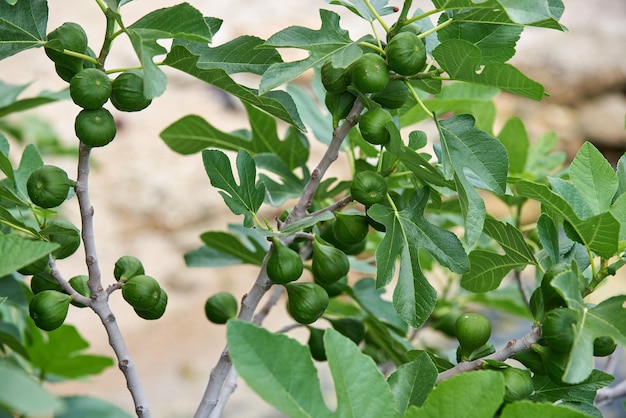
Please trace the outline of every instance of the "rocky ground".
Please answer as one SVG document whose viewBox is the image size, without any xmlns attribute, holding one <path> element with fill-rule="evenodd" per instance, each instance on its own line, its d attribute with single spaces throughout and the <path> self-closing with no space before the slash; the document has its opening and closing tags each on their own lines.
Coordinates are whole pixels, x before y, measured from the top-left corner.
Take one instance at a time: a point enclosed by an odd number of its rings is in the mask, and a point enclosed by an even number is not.
<svg viewBox="0 0 626 418">
<path fill-rule="evenodd" d="M 149 322 L 140 320 L 116 293 L 112 303 L 145 385 L 156 418 L 191 417 L 204 390 L 209 373 L 224 345 L 224 328 L 207 323 L 203 316 L 203 305 L 207 296 L 218 290 L 228 290 L 241 297 L 257 274 L 255 268 L 190 269 L 185 266 L 182 254 L 201 245 L 197 235 L 207 230 L 224 230 L 227 223 L 239 221 L 227 212 L 219 195 L 211 188 L 198 155 L 184 157 L 173 153 L 159 139 L 160 130 L 188 113 L 199 114 L 226 131 L 246 127 L 245 114 L 240 107 L 230 108 L 225 105 L 222 96 L 206 85 L 184 75 L 169 71 L 168 91 L 146 111 L 135 114 L 114 114 L 120 123 L 118 138 L 108 147 L 96 150 L 91 189 L 96 214 L 98 249 L 104 277 L 112 277 L 113 262 L 121 255 L 130 254 L 142 259 L 148 273 L 158 278 L 171 297 L 168 309 L 161 321 Z M 529 29 L 523 34 L 513 63 L 530 76 L 545 84 L 552 97 L 537 103 L 503 94 L 498 98 L 500 122 L 510 116 L 520 116 L 528 126 L 531 139 L 551 130 L 558 132 L 562 147 L 571 156 L 584 140 L 592 140 L 614 160 L 626 150 L 624 122 L 626 111 L 626 60 L 623 49 L 626 32 L 626 3 L 619 0 L 568 0 L 563 22 L 571 31 L 566 33 Z M 189 1 L 206 15 L 224 18 L 224 25 L 215 40 L 217 44 L 243 34 L 251 34 L 265 38 L 290 24 L 319 28 L 318 7 L 332 7 L 321 1 L 274 0 L 270 2 L 235 0 L 224 2 L 203 2 Z M 33 83 L 29 91 L 61 89 L 64 85 L 52 74 L 52 65 L 38 49 L 0 63 L 0 78 L 13 83 Z M 67 20 L 83 23 L 94 46 L 100 44 L 103 21 L 95 3 L 78 0 L 51 2 L 50 29 Z M 79 384 L 54 385 L 56 392 L 93 394 L 110 400 L 131 411 L 132 405 L 121 374 L 113 368 L 99 376 Z M 17 116 L 37 116 L 48 120 L 62 139 L 71 145 L 74 140 L 72 122 L 77 108 L 71 103 L 59 103 Z M 225 411 L 224 417 L 276 417 L 277 413 L 259 401 L 241 383 Z M 90 311 L 73 309 L 69 318 L 91 342 L 93 352 L 111 354 L 103 329 Z M 174 5 L 174 1 L 155 0 L 127 4 L 127 23 L 155 8 Z M 67 277 L 85 272 L 79 256 L 59 264 Z M 115 50 L 110 63 L 113 67 L 134 63 L 131 52 Z M 276 329 L 286 321 L 281 307 L 268 318 L 269 328 Z M 71 158 L 58 158 L 53 161 L 73 174 L 76 162 Z M 353 19 L 345 18 L 343 26 L 358 31 L 368 30 Z M 77 219 L 77 210 L 68 205 L 65 217 Z"/>
</svg>

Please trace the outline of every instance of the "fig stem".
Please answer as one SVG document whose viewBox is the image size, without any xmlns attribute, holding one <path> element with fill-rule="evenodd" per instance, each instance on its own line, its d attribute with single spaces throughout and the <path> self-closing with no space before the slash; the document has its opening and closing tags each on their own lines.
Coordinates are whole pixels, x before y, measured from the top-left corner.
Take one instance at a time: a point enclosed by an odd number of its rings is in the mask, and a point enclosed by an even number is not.
<svg viewBox="0 0 626 418">
<path fill-rule="evenodd" d="M 382 26 L 386 33 L 390 31 L 389 27 L 386 23 L 371 4 L 370 0 L 364 0 L 365 3 L 368 8 L 372 14 L 379 23 Z"/>
</svg>

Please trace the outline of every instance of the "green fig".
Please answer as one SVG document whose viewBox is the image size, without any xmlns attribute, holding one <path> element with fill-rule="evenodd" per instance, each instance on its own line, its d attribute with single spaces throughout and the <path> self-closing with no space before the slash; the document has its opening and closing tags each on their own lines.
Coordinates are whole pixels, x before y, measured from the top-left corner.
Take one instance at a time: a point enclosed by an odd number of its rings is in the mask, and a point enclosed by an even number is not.
<svg viewBox="0 0 626 418">
<path fill-rule="evenodd" d="M 62 204 L 66 199 L 73 183 L 68 177 L 66 172 L 62 169 L 58 167 L 50 165 L 43 165 L 32 172 L 29 177 L 26 185 L 28 194 L 31 201 L 36 205 L 43 208 L 53 208 Z"/>
<path fill-rule="evenodd" d="M 235 297 L 230 293 L 225 291 L 221 291 L 208 298 L 205 304 L 205 314 L 208 320 L 217 324 L 225 324 L 229 319 L 233 318 L 237 315 L 238 307 L 238 303 Z"/>
<path fill-rule="evenodd" d="M 570 352 L 575 339 L 575 333 L 578 320 L 578 314 L 575 310 L 567 308 L 555 308 L 547 313 L 541 327 L 542 337 L 548 347 L 557 352 L 564 353 Z"/>
<path fill-rule="evenodd" d="M 372 93 L 381 91 L 386 87 L 389 80 L 389 75 L 387 65 L 384 58 L 377 54 L 373 53 L 365 53 L 354 62 L 351 66 L 351 76 L 353 85 L 362 93 Z"/>
<path fill-rule="evenodd" d="M 68 281 L 71 287 L 78 293 L 90 299 L 91 295 L 91 291 L 88 285 L 89 276 L 85 275 L 79 275 L 73 277 Z M 77 302 L 71 301 L 72 305 L 79 307 L 85 307 L 85 305 Z"/>
<path fill-rule="evenodd" d="M 29 304 L 29 312 L 37 327 L 45 331 L 51 331 L 57 329 L 62 325 L 66 318 L 71 300 L 71 296 L 54 290 L 43 290 L 35 295 Z"/>
<path fill-rule="evenodd" d="M 112 85 L 107 75 L 104 71 L 94 68 L 88 68 L 82 70 L 73 77 L 70 81 L 70 95 L 75 104 L 85 109 L 97 109 L 102 107 L 108 100 L 111 95 L 112 89 Z"/>
<path fill-rule="evenodd" d="M 563 296 L 551 285 L 552 281 L 558 277 L 567 276 L 567 279 L 578 283 L 578 279 L 571 268 L 570 264 L 562 263 L 556 263 L 549 267 L 544 274 L 540 286 L 543 298 L 544 311 L 547 312 L 559 307 L 567 307 L 567 304 Z"/>
<path fill-rule="evenodd" d="M 320 237 L 316 236 L 313 241 L 313 251 L 311 268 L 315 281 L 325 285 L 329 285 L 346 276 L 349 271 L 350 267 L 349 261 L 345 253 L 323 241 Z"/>
<path fill-rule="evenodd" d="M 373 171 L 360 171 L 353 178 L 350 188 L 350 192 L 353 198 L 360 203 L 368 207 L 376 203 L 382 203 L 386 198 L 387 192 L 388 190 L 386 182 L 382 175 Z"/>
<path fill-rule="evenodd" d="M 335 213 L 335 221 L 332 225 L 333 234 L 336 240 L 342 244 L 347 245 L 354 245 L 363 241 L 367 236 L 369 229 L 369 224 L 366 217 L 360 213 Z"/>
<path fill-rule="evenodd" d="M 403 76 L 410 76 L 416 74 L 425 68 L 427 58 L 426 49 L 423 41 L 415 34 L 408 31 L 399 33 L 391 39 L 385 49 L 387 61 L 389 69 Z"/>
<path fill-rule="evenodd" d="M 385 89 L 380 92 L 374 93 L 371 95 L 371 99 L 378 103 L 385 108 L 390 109 L 397 109 L 403 106 L 409 96 L 409 91 L 407 86 L 403 80 L 390 80 Z"/>
<path fill-rule="evenodd" d="M 167 293 L 161 288 L 158 301 L 152 308 L 146 309 L 140 309 L 134 308 L 135 312 L 142 318 L 148 320 L 155 320 L 160 318 L 164 313 L 166 309 L 168 298 Z"/>
<path fill-rule="evenodd" d="M 322 316 L 329 303 L 329 297 L 325 290 L 319 284 L 308 282 L 301 283 L 297 282 L 286 283 L 287 295 L 287 310 L 294 320 L 301 324 L 309 324 L 314 322 Z"/>
<path fill-rule="evenodd" d="M 603 337 L 598 337 L 594 339 L 593 346 L 593 355 L 596 357 L 605 357 L 611 355 L 616 349 L 617 345 L 613 338 L 609 336 L 601 336 Z"/>
<path fill-rule="evenodd" d="M 56 219 L 48 224 L 45 228 L 41 230 L 41 234 L 49 239 L 49 241 L 60 245 L 60 247 L 54 250 L 51 254 L 56 259 L 64 259 L 75 253 L 81 243 L 80 231 L 71 223 L 64 220 Z"/>
<path fill-rule="evenodd" d="M 455 333 L 461 349 L 464 354 L 469 354 L 487 343 L 491 335 L 491 326 L 489 320 L 483 315 L 476 313 L 464 313 L 457 318 L 455 325 Z"/>
<path fill-rule="evenodd" d="M 334 329 L 351 340 L 356 344 L 359 344 L 365 337 L 366 329 L 364 323 L 360 319 L 349 317 L 345 317 L 347 318 L 330 319 L 331 324 Z"/>
<path fill-rule="evenodd" d="M 138 275 L 129 279 L 121 286 L 123 298 L 134 308 L 142 310 L 148 310 L 152 308 L 156 305 L 160 298 L 161 288 L 158 282 L 153 277 L 145 275 Z"/>
<path fill-rule="evenodd" d="M 505 386 L 505 396 L 504 398 L 505 402 L 512 402 L 528 398 L 534 391 L 534 387 L 531 374 L 529 370 L 524 370 L 513 367 L 507 367 L 503 371 Z"/>
<path fill-rule="evenodd" d="M 266 267 L 267 274 L 271 281 L 276 284 L 284 284 L 299 279 L 303 272 L 303 263 L 299 254 L 295 251 L 286 246 L 278 239 L 274 239 L 272 252 L 268 259 Z"/>
<path fill-rule="evenodd" d="M 334 93 L 344 93 L 351 82 L 351 75 L 349 69 L 345 68 L 338 68 L 333 66 L 331 60 L 327 60 L 322 66 L 320 71 L 322 83 L 327 92 Z"/>
<path fill-rule="evenodd" d="M 311 353 L 311 357 L 316 360 L 322 362 L 327 360 L 324 344 L 323 342 L 324 330 L 312 327 L 308 327 L 310 332 L 309 338 L 307 343 L 309 347 Z"/>
<path fill-rule="evenodd" d="M 43 271 L 34 275 L 31 279 L 30 286 L 33 294 L 37 294 L 45 290 L 55 290 L 61 292 L 62 289 L 58 281 L 48 272 Z"/>
<path fill-rule="evenodd" d="M 388 143 L 390 139 L 390 135 L 386 125 L 393 120 L 391 114 L 383 108 L 378 107 L 369 110 L 362 114 L 359 120 L 359 129 L 364 140 L 375 145 L 384 145 Z"/>
<path fill-rule="evenodd" d="M 144 77 L 142 72 L 137 70 L 128 70 L 117 76 L 112 83 L 111 102 L 116 109 L 126 112 L 132 112 L 139 111 L 149 106 L 152 100 L 146 97 L 144 93 Z"/>
<path fill-rule="evenodd" d="M 126 255 L 119 258 L 116 262 L 114 266 L 114 276 L 117 281 L 124 282 L 133 277 L 139 275 L 145 274 L 144 268 L 141 261 L 137 258 L 133 256 Z"/>
</svg>

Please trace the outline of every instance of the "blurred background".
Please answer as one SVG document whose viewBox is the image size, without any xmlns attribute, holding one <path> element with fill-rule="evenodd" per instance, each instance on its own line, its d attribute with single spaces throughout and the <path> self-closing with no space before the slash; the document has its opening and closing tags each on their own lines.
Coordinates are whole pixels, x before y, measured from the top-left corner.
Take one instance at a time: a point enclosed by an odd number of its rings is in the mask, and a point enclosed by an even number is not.
<svg viewBox="0 0 626 418">
<path fill-rule="evenodd" d="M 225 344 L 224 327 L 211 324 L 204 317 L 203 308 L 206 297 L 220 290 L 230 291 L 240 299 L 256 278 L 257 269 L 250 266 L 209 269 L 186 268 L 182 254 L 200 246 L 199 234 L 208 230 L 226 230 L 227 224 L 241 222 L 228 211 L 219 195 L 211 188 L 199 155 L 181 156 L 167 149 L 158 134 L 171 123 L 188 114 L 198 114 L 225 131 L 248 127 L 245 113 L 238 102 L 229 103 L 219 91 L 184 74 L 166 68 L 169 89 L 145 111 L 134 113 L 113 112 L 119 125 L 117 139 L 107 147 L 95 150 L 90 190 L 95 211 L 97 245 L 103 277 L 112 279 L 113 264 L 122 254 L 140 257 L 148 273 L 158 279 L 169 295 L 169 305 L 164 317 L 157 321 L 142 321 L 116 292 L 110 300 L 138 368 L 155 418 L 191 417 L 203 393 L 209 374 Z M 562 21 L 570 30 L 565 33 L 530 28 L 525 30 L 512 63 L 530 77 L 544 84 L 551 96 L 538 103 L 504 93 L 498 96 L 498 125 L 513 115 L 522 118 L 532 140 L 553 129 L 559 135 L 559 146 L 571 159 L 584 140 L 592 141 L 614 163 L 626 150 L 625 116 L 626 112 L 626 3 L 622 0 L 566 0 Z M 368 27 L 344 11 L 323 1 L 257 0 L 188 1 L 205 15 L 224 19 L 223 27 L 214 39 L 216 45 L 246 33 L 264 38 L 290 25 L 320 28 L 318 8 L 328 8 L 342 15 L 342 25 L 356 39 L 368 31 Z M 68 148 L 76 145 L 72 122 L 79 109 L 69 100 L 11 116 L 5 122 L 22 128 L 29 141 L 55 137 Z M 0 62 L 0 79 L 11 84 L 32 83 L 22 97 L 45 90 L 58 91 L 68 85 L 55 75 L 52 62 L 37 48 Z M 80 0 L 50 1 L 49 31 L 67 21 L 79 22 L 88 33 L 90 46 L 95 50 L 101 45 L 105 21 L 95 2 Z M 86 382 L 53 385 L 51 390 L 65 394 L 89 394 L 105 398 L 132 412 L 132 403 L 121 372 L 115 367 Z M 263 403 L 241 381 L 225 410 L 224 417 L 275 417 L 281 415 Z M 75 324 L 92 345 L 90 352 L 112 356 L 103 328 L 91 310 L 70 309 L 69 323 Z M 176 5 L 176 0 L 134 1 L 123 7 L 124 22 L 128 25 L 153 9 Z M 136 61 L 129 44 L 122 38 L 114 44 L 107 68 L 135 65 Z M 58 264 L 66 278 L 85 273 L 81 252 Z M 76 172 L 75 156 L 47 155 L 44 160 L 62 167 L 73 177 Z M 289 322 L 281 302 L 265 322 L 274 331 Z M 78 223 L 78 210 L 75 200 L 65 205 L 62 216 Z M 431 2 L 415 2 L 415 6 L 427 9 Z M 262 213 L 273 220 L 278 210 Z M 333 174 L 342 175 L 340 159 Z M 298 58 L 287 50 L 284 59 Z M 241 79 L 253 87 L 256 79 Z M 400 6 L 402 1 L 392 0 L 389 4 Z M 306 88 L 308 77 L 298 81 Z M 314 149 L 322 147 L 311 137 Z"/>
</svg>

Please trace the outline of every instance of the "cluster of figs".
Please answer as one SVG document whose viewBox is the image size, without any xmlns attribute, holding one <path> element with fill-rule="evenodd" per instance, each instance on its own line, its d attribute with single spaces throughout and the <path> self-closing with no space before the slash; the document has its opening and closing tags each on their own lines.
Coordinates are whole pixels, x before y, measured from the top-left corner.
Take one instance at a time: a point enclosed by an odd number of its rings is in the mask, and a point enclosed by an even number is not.
<svg viewBox="0 0 626 418">
<path fill-rule="evenodd" d="M 76 301 L 61 286 L 53 275 L 48 263 L 48 257 L 45 257 L 19 270 L 20 274 L 31 275 L 30 287 L 34 295 L 29 304 L 29 313 L 38 328 L 47 331 L 52 331 L 60 327 L 64 322 L 67 316 L 70 304 L 82 308 L 87 306 Z M 144 319 L 153 320 L 160 318 L 164 313 L 167 305 L 168 297 L 166 292 L 161 287 L 156 279 L 145 274 L 144 268 L 140 260 L 132 256 L 122 256 L 116 262 L 114 268 L 114 275 L 120 287 L 124 300 L 130 304 L 138 316 Z M 77 275 L 68 280 L 69 285 L 79 294 L 87 298 L 92 298 L 92 294 L 89 284 L 89 277 L 85 275 Z"/>
<path fill-rule="evenodd" d="M 69 83 L 69 89 L 72 100 L 82 109 L 75 118 L 74 126 L 76 135 L 81 142 L 89 147 L 100 147 L 108 144 L 113 140 L 117 132 L 116 124 L 113 116 L 109 110 L 103 107 L 108 101 L 119 111 L 130 112 L 138 111 L 147 107 L 152 101 L 144 95 L 144 79 L 141 71 L 136 69 L 127 70 L 119 74 L 115 79 L 111 80 L 106 72 L 81 56 L 89 56 L 95 59 L 95 54 L 88 46 L 88 38 L 83 28 L 78 24 L 71 22 L 66 22 L 49 33 L 44 48 L 46 54 L 54 63 L 57 74 L 65 81 Z"/>
</svg>

